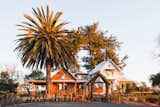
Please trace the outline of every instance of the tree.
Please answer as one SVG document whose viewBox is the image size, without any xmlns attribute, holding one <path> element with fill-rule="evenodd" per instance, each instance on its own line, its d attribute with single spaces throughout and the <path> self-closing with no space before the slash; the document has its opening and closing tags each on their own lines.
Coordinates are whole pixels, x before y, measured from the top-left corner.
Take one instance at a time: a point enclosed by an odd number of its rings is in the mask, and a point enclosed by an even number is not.
<svg viewBox="0 0 160 107">
<path fill-rule="evenodd" d="M 67 36 L 68 42 L 69 45 L 73 55 L 74 55 L 74 57 L 76 61 L 76 62 L 73 66 L 72 64 L 73 68 L 72 66 L 74 72 L 75 72 L 80 69 L 76 68 L 78 67 L 78 60 L 77 55 L 80 50 L 85 42 L 85 39 L 83 37 L 81 28 L 76 29 L 78 30 L 72 30 L 70 34 Z"/>
<path fill-rule="evenodd" d="M 105 42 L 106 50 L 105 48 L 106 52 L 106 58 L 107 56 L 106 60 L 107 58 L 112 59 L 112 61 L 122 69 L 126 66 L 126 61 L 128 58 L 128 57 L 126 54 L 123 58 L 122 56 L 122 59 L 120 58 L 118 52 L 117 54 L 117 50 L 119 50 L 121 46 L 122 43 L 119 42 L 116 37 L 111 35 L 112 36 L 110 36 L 104 39 L 107 41 L 105 41 L 106 43 Z"/>
<path fill-rule="evenodd" d="M 7 71 L 2 71 L 0 75 L 0 85 L 1 83 L 0 87 L 0 91 L 10 92 L 8 93 L 13 92 L 15 92 L 18 85 L 17 81 L 16 83 L 15 81 L 15 79 L 14 81 L 11 77 L 10 79 L 9 72 Z"/>
<path fill-rule="evenodd" d="M 160 84 L 160 71 L 159 73 L 151 75 L 150 78 L 151 83 L 152 81 L 152 86 L 159 86 Z"/>
<path fill-rule="evenodd" d="M 96 65 L 104 60 L 109 59 L 107 58 L 114 60 L 112 61 L 116 63 L 115 64 L 122 68 L 126 65 L 125 62 L 125 61 L 128 57 L 126 56 L 121 59 L 120 60 L 118 53 L 117 55 L 117 50 L 119 49 L 121 44 L 117 39 L 116 37 L 111 35 L 112 36 L 106 37 L 104 32 L 98 30 L 98 25 L 99 24 L 95 23 L 94 24 L 80 28 L 82 29 L 82 35 L 84 36 L 85 42 L 83 46 L 84 51 L 85 50 L 88 50 L 89 55 L 88 56 L 84 56 L 82 60 L 86 63 L 85 64 L 84 67 L 89 70 L 93 69 Z"/>
<path fill-rule="evenodd" d="M 132 84 L 127 84 L 126 87 L 126 93 L 128 93 L 134 91 L 139 91 L 139 89 L 136 83 L 133 82 Z"/>
<path fill-rule="evenodd" d="M 23 16 L 29 21 L 24 21 L 20 24 L 16 25 L 20 28 L 18 30 L 24 32 L 18 35 L 19 39 L 17 40 L 18 44 L 18 46 L 14 49 L 19 53 L 18 55 L 20 58 L 23 66 L 30 68 L 34 68 L 34 67 L 43 69 L 42 68 L 46 69 L 47 79 L 46 78 L 47 84 L 47 97 L 50 98 L 51 96 L 51 80 L 50 76 L 51 68 L 58 69 L 62 68 L 67 69 L 69 69 L 71 65 L 75 63 L 75 60 L 70 49 L 66 38 L 69 32 L 67 29 L 64 29 L 64 25 L 68 24 L 65 22 L 59 22 L 59 20 L 62 14 L 62 12 L 58 12 L 54 15 L 52 10 L 51 12 L 49 6 L 47 6 L 46 12 L 42 7 L 40 8 L 32 9 L 33 11 L 34 17 L 32 17 L 26 14 Z"/>
<path fill-rule="evenodd" d="M 25 79 L 28 80 L 45 80 L 46 79 L 43 72 L 41 70 L 35 69 L 37 70 L 33 70 L 29 75 L 25 75 Z"/>
<path fill-rule="evenodd" d="M 149 91 L 149 86 L 148 88 L 145 82 L 141 82 L 141 85 L 139 87 L 139 91 L 143 91 L 141 92 L 145 91 Z"/>
<path fill-rule="evenodd" d="M 85 44 L 83 45 L 83 49 L 88 51 L 88 56 L 84 56 L 82 60 L 84 61 L 82 62 L 86 62 L 85 63 L 84 67 L 89 70 L 93 69 L 95 66 L 96 65 L 102 61 L 104 57 L 103 52 L 101 51 L 104 47 L 104 33 L 100 31 L 97 30 L 98 26 L 97 22 L 96 24 L 95 22 L 94 24 L 83 27 L 82 28 L 82 32 L 85 40 Z"/>
</svg>

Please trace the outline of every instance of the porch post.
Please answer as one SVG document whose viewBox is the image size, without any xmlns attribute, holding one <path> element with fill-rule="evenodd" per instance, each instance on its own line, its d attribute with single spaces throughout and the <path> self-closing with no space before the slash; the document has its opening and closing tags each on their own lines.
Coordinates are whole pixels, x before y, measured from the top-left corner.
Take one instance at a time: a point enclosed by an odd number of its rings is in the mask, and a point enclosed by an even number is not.
<svg viewBox="0 0 160 107">
<path fill-rule="evenodd" d="M 35 96 L 36 91 L 36 87 L 34 83 L 32 81 L 32 95 Z"/>
<path fill-rule="evenodd" d="M 91 84 L 89 82 L 88 87 L 87 96 L 89 99 L 90 101 L 91 95 Z"/>
<path fill-rule="evenodd" d="M 90 94 L 91 97 L 91 101 L 93 98 L 93 87 L 94 83 L 91 83 L 91 88 L 90 86 L 91 92 L 91 96 Z"/>
<path fill-rule="evenodd" d="M 107 88 L 109 88 L 108 83 L 105 83 L 106 89 L 106 101 L 108 102 L 109 101 L 108 97 L 108 93 L 109 89 Z"/>
<path fill-rule="evenodd" d="M 77 95 L 77 83 L 75 83 L 74 85 L 74 89 L 75 99 Z"/>
</svg>

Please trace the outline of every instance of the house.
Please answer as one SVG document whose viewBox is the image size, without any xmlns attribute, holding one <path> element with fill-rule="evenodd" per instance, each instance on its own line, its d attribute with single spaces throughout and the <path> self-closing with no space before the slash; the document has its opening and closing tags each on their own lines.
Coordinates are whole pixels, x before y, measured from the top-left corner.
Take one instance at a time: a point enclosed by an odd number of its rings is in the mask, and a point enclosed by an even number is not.
<svg viewBox="0 0 160 107">
<path fill-rule="evenodd" d="M 74 98 L 74 97 L 78 99 L 87 98 L 85 99 L 92 98 L 97 96 L 101 96 L 106 98 L 107 100 L 108 98 L 108 94 L 112 94 L 112 92 L 119 89 L 120 88 L 122 93 L 123 92 L 125 91 L 125 85 L 131 82 L 133 81 L 131 81 L 126 79 L 123 74 L 120 68 L 111 60 L 106 60 L 108 61 L 104 61 L 99 64 L 92 70 L 88 73 L 81 72 L 73 73 L 70 72 L 64 69 L 58 70 L 55 72 L 53 74 L 51 78 L 52 85 L 52 89 L 51 91 L 52 97 L 69 97 Z M 35 94 L 37 85 L 44 85 L 47 83 L 43 80 L 30 80 L 32 81 L 28 81 L 32 84 L 32 90 L 34 96 Z"/>
<path fill-rule="evenodd" d="M 76 98 L 85 96 L 85 92 L 88 92 L 85 89 L 85 84 L 89 81 L 85 79 L 79 79 L 75 76 L 77 76 L 80 74 L 74 75 L 73 73 L 66 71 L 68 70 L 62 69 L 60 70 L 56 71 L 51 78 L 52 86 L 51 85 L 52 89 L 51 87 L 52 90 L 51 91 L 52 97 L 57 97 L 57 95 L 60 99 L 61 98 L 65 96 L 71 97 L 72 98 L 76 97 Z M 36 86 L 39 85 L 44 85 L 47 83 L 43 80 L 32 80 L 28 82 L 32 84 L 32 95 L 35 95 L 37 90 L 36 91 Z"/>
<path fill-rule="evenodd" d="M 92 88 L 93 87 L 92 91 L 93 89 L 93 95 L 102 95 L 104 96 L 107 92 L 107 94 L 111 94 L 116 91 L 121 91 L 119 92 L 124 93 L 126 89 L 126 86 L 131 83 L 132 83 L 134 82 L 125 78 L 123 73 L 119 66 L 118 66 L 110 59 L 107 60 L 102 62 L 97 65 L 94 69 L 90 71 L 88 75 L 90 80 L 91 81 L 95 80 L 94 81 Z M 107 84 L 105 84 L 105 81 L 107 81 Z M 106 93 L 106 88 L 104 87 L 107 87 L 107 91 Z M 104 86 L 106 85 L 108 84 L 108 86 Z M 98 74 L 99 76 L 96 75 Z"/>
</svg>

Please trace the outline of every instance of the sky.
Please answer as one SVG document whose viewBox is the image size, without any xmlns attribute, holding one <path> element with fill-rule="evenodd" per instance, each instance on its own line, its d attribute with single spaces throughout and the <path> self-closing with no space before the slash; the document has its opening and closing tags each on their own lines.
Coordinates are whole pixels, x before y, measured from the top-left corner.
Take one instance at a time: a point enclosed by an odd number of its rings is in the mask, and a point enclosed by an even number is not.
<svg viewBox="0 0 160 107">
<path fill-rule="evenodd" d="M 120 52 L 120 56 L 126 55 L 126 53 L 129 57 L 127 60 L 127 66 L 123 70 L 125 76 L 129 79 L 134 80 L 139 82 L 144 81 L 148 83 L 149 77 L 152 74 L 154 74 L 160 71 L 159 62 L 155 56 L 155 52 L 159 49 L 157 44 L 160 33 L 160 0 L 5 0 L 0 3 L 0 47 L 1 52 L 0 53 L 0 71 L 7 65 L 16 65 L 17 67 L 16 69 L 22 72 L 22 74 L 27 72 L 30 70 L 23 69 L 20 63 L 20 61 L 17 57 L 15 52 L 12 52 L 16 46 L 15 41 L 17 39 L 16 35 L 19 33 L 17 30 L 16 24 L 20 23 L 20 22 L 25 20 L 23 16 L 26 13 L 32 15 L 32 8 L 49 5 L 53 11 L 57 12 L 58 11 L 62 11 L 63 13 L 61 20 L 69 22 L 70 23 L 66 26 L 70 29 L 92 24 L 98 21 L 99 25 L 99 29 L 104 31 L 108 30 L 112 34 L 116 35 L 120 42 L 123 42 Z"/>
</svg>

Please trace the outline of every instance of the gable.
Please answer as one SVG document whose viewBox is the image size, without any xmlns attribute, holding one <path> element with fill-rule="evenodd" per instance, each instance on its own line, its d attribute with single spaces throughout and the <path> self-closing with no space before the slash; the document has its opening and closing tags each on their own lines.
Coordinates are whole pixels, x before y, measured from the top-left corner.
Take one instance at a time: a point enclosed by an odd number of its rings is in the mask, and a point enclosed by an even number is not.
<svg viewBox="0 0 160 107">
<path fill-rule="evenodd" d="M 106 62 L 100 71 L 113 71 L 113 72 L 117 71 L 121 72 L 121 70 L 118 65 L 117 65 L 111 60 L 110 60 L 106 61 Z"/>
<path fill-rule="evenodd" d="M 92 83 L 96 81 L 102 81 L 108 84 L 108 80 L 104 77 L 106 76 L 104 76 L 99 72 L 95 74 L 94 77 L 91 78 L 88 83 Z M 98 78 L 98 79 L 97 80 L 97 78 Z"/>
<path fill-rule="evenodd" d="M 104 82 L 102 78 L 100 76 L 96 78 L 95 82 Z"/>
<path fill-rule="evenodd" d="M 121 71 L 120 67 L 115 64 L 111 59 L 106 60 L 108 61 L 103 61 L 97 65 L 96 64 L 95 68 L 90 71 L 89 74 L 90 75 L 94 74 L 100 71 L 117 71 L 121 72 Z"/>
<path fill-rule="evenodd" d="M 60 70 L 52 76 L 51 80 L 75 80 L 75 78 L 72 74 L 67 71 L 63 69 Z"/>
</svg>

